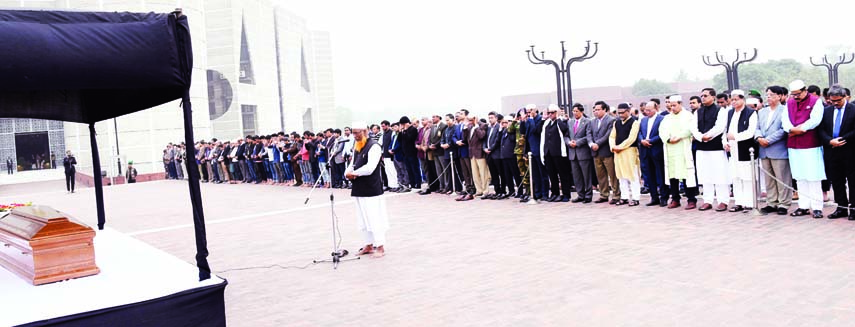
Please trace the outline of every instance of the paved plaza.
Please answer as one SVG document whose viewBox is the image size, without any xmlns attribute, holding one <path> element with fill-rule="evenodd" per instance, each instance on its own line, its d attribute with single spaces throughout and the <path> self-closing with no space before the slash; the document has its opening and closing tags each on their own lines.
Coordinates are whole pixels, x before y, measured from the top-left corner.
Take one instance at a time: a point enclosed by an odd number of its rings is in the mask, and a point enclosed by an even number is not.
<svg viewBox="0 0 855 327">
<path fill-rule="evenodd" d="M 225 293 L 229 326 L 852 326 L 855 321 L 855 222 L 774 215 L 757 217 L 741 213 L 721 213 L 587 204 L 555 203 L 524 205 L 512 200 L 456 202 L 444 195 L 391 194 L 387 199 L 391 219 L 386 258 L 345 262 L 336 271 L 328 264 L 311 265 L 312 260 L 327 258 L 331 249 L 329 190 L 316 190 L 307 206 L 302 204 L 309 189 L 277 186 L 202 184 L 211 266 L 215 272 L 255 266 L 309 266 L 304 269 L 257 269 L 228 271 L 217 274 L 230 281 Z M 194 241 L 187 183 L 178 180 L 105 187 L 107 226 L 129 234 L 186 261 L 194 263 Z M 65 194 L 63 180 L 34 184 L 0 185 L 0 202 L 26 201 L 53 206 L 95 226 L 94 190 L 86 187 L 73 194 Z M 353 253 L 363 244 L 354 219 L 354 204 L 346 191 L 336 190 L 336 211 L 341 221 L 342 246 Z"/>
</svg>

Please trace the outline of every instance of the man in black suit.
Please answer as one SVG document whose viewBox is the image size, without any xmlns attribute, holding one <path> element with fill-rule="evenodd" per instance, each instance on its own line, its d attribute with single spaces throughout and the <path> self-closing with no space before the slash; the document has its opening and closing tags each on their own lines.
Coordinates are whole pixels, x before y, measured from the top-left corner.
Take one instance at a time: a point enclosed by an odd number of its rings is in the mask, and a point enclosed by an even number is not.
<svg viewBox="0 0 855 327">
<path fill-rule="evenodd" d="M 497 153 L 499 146 L 500 131 L 501 127 L 499 122 L 504 118 L 501 114 L 494 112 L 490 112 L 488 115 L 488 124 L 487 135 L 483 143 L 483 150 L 486 155 L 486 160 L 488 168 L 490 172 L 490 183 L 493 187 L 494 193 L 484 195 L 481 199 L 483 200 L 492 199 L 498 196 L 498 191 L 501 185 L 501 179 L 502 177 L 500 163 L 498 159 L 499 153 Z M 487 189 L 483 191 L 487 194 Z"/>
<path fill-rule="evenodd" d="M 567 150 L 565 141 L 565 137 L 569 137 L 566 122 L 558 119 L 558 112 L 560 109 L 557 105 L 551 104 L 548 108 L 548 119 L 543 125 L 541 150 L 542 156 L 542 160 L 546 166 L 550 181 L 551 187 L 551 196 L 546 200 L 549 202 L 569 202 L 571 194 L 570 191 L 570 176 L 569 165 L 566 164 Z M 561 188 L 561 193 L 559 196 L 559 180 Z"/>
<path fill-rule="evenodd" d="M 832 104 L 825 108 L 822 121 L 816 130 L 821 143 L 824 147 L 824 159 L 827 176 L 833 187 L 835 201 L 839 207 L 849 207 L 849 200 L 855 189 L 855 165 L 852 165 L 852 161 L 855 157 L 855 146 L 848 144 L 848 140 L 855 137 L 855 105 L 846 101 L 846 94 L 845 89 L 838 85 L 834 85 L 829 89 L 827 100 Z M 846 217 L 850 220 L 855 220 L 855 210 L 839 208 L 827 217 L 831 219 Z M 849 197 L 846 193 L 846 182 L 849 182 Z"/>
</svg>

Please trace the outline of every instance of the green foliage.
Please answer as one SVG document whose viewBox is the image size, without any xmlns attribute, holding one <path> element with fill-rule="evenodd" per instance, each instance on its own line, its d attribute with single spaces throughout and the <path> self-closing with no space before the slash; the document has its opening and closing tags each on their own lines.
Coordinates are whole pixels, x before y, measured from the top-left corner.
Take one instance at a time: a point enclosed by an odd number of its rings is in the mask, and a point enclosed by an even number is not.
<svg viewBox="0 0 855 327">
<path fill-rule="evenodd" d="M 650 79 L 650 80 L 642 78 L 636 82 L 633 86 L 633 95 L 638 96 L 658 95 L 663 94 L 674 93 L 673 89 L 666 83 L 658 81 L 654 79 Z"/>
</svg>

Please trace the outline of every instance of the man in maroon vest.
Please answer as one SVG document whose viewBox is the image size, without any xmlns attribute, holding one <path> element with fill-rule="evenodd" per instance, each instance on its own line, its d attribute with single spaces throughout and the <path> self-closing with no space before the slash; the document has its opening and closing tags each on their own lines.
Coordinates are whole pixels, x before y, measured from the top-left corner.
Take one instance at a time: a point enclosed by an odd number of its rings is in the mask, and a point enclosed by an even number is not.
<svg viewBox="0 0 855 327">
<path fill-rule="evenodd" d="M 788 84 L 791 96 L 787 101 L 787 110 L 783 111 L 781 119 L 784 132 L 788 133 L 787 145 L 790 164 L 793 177 L 798 183 L 801 196 L 798 209 L 791 214 L 791 216 L 802 216 L 810 214 L 815 218 L 822 218 L 823 199 L 821 181 L 826 179 L 821 144 L 815 129 L 822 120 L 824 106 L 818 97 L 808 92 L 805 83 L 801 80 L 796 80 Z"/>
</svg>

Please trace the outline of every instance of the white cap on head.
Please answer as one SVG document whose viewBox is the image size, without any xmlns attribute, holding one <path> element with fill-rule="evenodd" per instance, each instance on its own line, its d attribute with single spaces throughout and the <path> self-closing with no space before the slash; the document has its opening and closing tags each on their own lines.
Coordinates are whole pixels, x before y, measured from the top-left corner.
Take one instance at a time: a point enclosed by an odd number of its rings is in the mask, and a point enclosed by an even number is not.
<svg viewBox="0 0 855 327">
<path fill-rule="evenodd" d="M 750 98 L 746 99 L 746 104 L 751 105 L 759 105 L 760 103 L 760 101 L 756 98 L 752 97 L 748 97 Z"/>
<path fill-rule="evenodd" d="M 679 95 L 671 95 L 668 99 L 669 101 L 676 102 L 682 102 L 682 97 Z"/>
<path fill-rule="evenodd" d="M 548 107 L 548 111 L 554 111 L 552 110 L 559 111 L 560 109 L 560 107 L 558 105 L 554 104 L 550 104 Z"/>
<path fill-rule="evenodd" d="M 745 96 L 745 92 L 741 90 L 737 89 L 734 90 L 730 92 L 732 93 L 730 94 L 731 98 L 738 96 L 746 97 Z"/>
<path fill-rule="evenodd" d="M 529 110 L 536 109 L 536 105 L 534 104 L 527 104 L 525 107 L 526 110 Z"/>
<path fill-rule="evenodd" d="M 789 85 L 789 91 L 792 92 L 798 90 L 800 90 L 806 87 L 804 81 L 800 80 L 793 80 Z"/>
<path fill-rule="evenodd" d="M 351 130 L 360 129 L 366 129 L 368 128 L 368 124 L 366 122 L 362 121 L 353 121 L 351 125 Z"/>
</svg>

